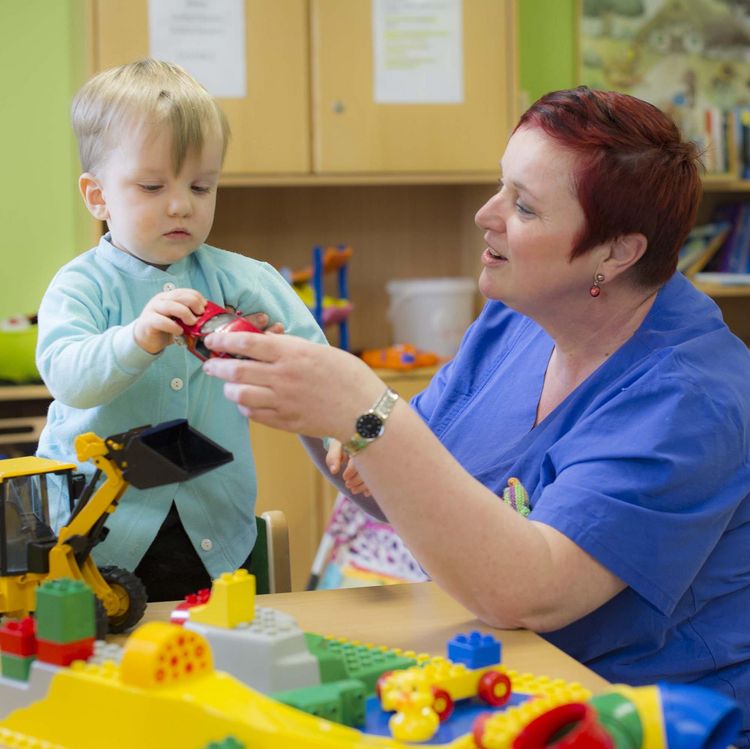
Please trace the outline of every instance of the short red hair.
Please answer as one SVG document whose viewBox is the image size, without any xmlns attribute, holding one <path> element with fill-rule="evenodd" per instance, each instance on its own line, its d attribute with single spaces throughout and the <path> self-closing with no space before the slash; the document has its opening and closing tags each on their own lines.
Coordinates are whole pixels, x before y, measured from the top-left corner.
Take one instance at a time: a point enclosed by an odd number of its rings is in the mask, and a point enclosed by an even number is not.
<svg viewBox="0 0 750 749">
<path fill-rule="evenodd" d="M 634 280 L 645 287 L 658 286 L 667 281 L 676 271 L 679 250 L 693 225 L 702 193 L 700 154 L 695 144 L 684 140 L 672 119 L 656 107 L 640 99 L 621 93 L 591 89 L 582 86 L 575 89 L 552 92 L 540 98 L 521 117 L 515 129 L 537 127 L 578 156 L 578 168 L 574 176 L 576 192 L 587 222 L 571 251 L 571 258 L 584 254 L 598 245 L 629 233 L 642 233 L 648 241 L 647 249 L 633 269 Z"/>
</svg>

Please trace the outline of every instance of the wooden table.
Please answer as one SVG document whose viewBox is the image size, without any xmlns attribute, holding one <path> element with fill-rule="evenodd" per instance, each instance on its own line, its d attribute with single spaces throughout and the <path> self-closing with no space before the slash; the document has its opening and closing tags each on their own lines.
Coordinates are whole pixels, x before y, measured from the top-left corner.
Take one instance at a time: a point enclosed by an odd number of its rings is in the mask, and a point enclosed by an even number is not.
<svg viewBox="0 0 750 749">
<path fill-rule="evenodd" d="M 492 633 L 502 642 L 502 660 L 507 667 L 520 671 L 578 682 L 595 693 L 603 691 L 609 686 L 606 681 L 534 633 L 523 630 L 496 630 L 484 625 L 445 593 L 433 582 L 320 591 L 263 595 L 256 598 L 258 605 L 283 611 L 293 616 L 304 631 L 349 638 L 363 642 L 438 655 L 446 655 L 446 642 L 456 634 L 478 629 L 486 633 Z M 156 603 L 149 606 L 144 620 L 166 620 L 173 607 L 172 603 Z"/>
</svg>

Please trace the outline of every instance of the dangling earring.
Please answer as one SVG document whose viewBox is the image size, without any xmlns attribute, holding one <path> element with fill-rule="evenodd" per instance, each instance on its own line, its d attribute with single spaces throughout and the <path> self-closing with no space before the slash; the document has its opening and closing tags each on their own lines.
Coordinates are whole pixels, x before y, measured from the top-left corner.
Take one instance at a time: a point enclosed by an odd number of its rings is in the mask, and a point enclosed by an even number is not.
<svg viewBox="0 0 750 749">
<path fill-rule="evenodd" d="M 605 276 L 601 273 L 595 273 L 593 284 L 589 291 L 590 295 L 595 298 L 599 296 L 601 292 L 600 284 L 605 280 Z"/>
</svg>

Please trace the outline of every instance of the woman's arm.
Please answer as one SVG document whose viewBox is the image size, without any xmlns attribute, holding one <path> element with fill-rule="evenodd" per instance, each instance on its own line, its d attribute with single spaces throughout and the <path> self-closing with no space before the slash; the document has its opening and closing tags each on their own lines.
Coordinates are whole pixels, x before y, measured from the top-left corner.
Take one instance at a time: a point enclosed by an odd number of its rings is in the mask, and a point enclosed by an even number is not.
<svg viewBox="0 0 750 749">
<path fill-rule="evenodd" d="M 548 526 L 522 518 L 466 472 L 404 401 L 397 402 L 382 436 L 360 453 L 357 459 L 360 472 L 386 516 L 432 578 L 479 617 L 493 626 L 551 631 L 569 624 L 602 605 L 625 587 L 622 582 L 561 533 Z M 226 380 L 225 393 L 247 416 L 270 426 L 311 436 L 331 436 L 345 443 L 352 436 L 357 416 L 371 408 L 386 386 L 362 361 L 342 351 L 285 336 L 232 334 L 212 336 L 207 343 L 213 348 L 247 356 L 253 360 L 213 359 L 204 365 L 208 373 Z"/>
</svg>

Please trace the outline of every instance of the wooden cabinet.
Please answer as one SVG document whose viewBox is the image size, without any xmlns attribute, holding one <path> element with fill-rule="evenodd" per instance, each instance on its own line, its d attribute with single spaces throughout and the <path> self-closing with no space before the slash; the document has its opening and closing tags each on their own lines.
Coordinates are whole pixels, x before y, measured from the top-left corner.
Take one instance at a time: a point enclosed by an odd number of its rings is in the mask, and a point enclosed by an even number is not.
<svg viewBox="0 0 750 749">
<path fill-rule="evenodd" d="M 461 104 L 377 104 L 374 89 L 372 14 L 370 0 L 312 0 L 311 10 L 313 109 L 314 171 L 318 173 L 497 171 L 499 151 L 514 122 L 513 92 L 515 87 L 513 3 L 505 0 L 464 0 L 462 21 L 464 80 L 464 98 Z"/>
<path fill-rule="evenodd" d="M 463 0 L 462 41 L 464 68 L 464 101 L 454 104 L 378 104 L 374 103 L 372 20 L 371 0 L 246 0 L 247 97 L 218 99 L 229 118 L 233 133 L 224 170 L 224 182 L 236 184 L 291 175 L 428 173 L 435 174 L 476 173 L 495 174 L 500 150 L 516 117 L 515 0 Z M 96 71 L 149 55 L 148 9 L 147 0 L 92 0 L 93 66 Z"/>
<path fill-rule="evenodd" d="M 246 0 L 247 97 L 218 99 L 230 122 L 232 135 L 224 170 L 227 176 L 274 174 L 303 174 L 309 172 L 310 162 L 308 39 L 308 17 L 307 0 Z M 92 14 L 93 68 L 99 70 L 149 56 L 148 10 L 147 0 L 94 0 Z"/>
</svg>

